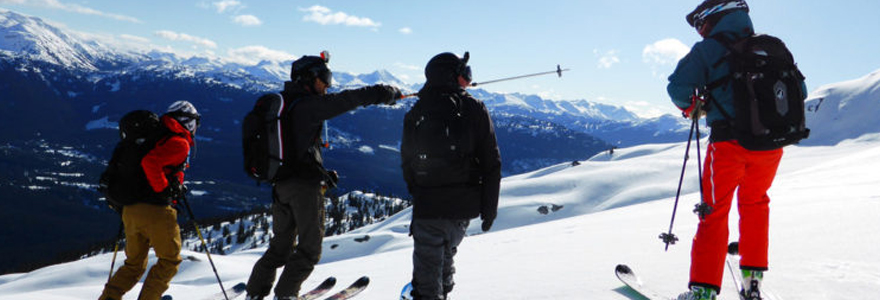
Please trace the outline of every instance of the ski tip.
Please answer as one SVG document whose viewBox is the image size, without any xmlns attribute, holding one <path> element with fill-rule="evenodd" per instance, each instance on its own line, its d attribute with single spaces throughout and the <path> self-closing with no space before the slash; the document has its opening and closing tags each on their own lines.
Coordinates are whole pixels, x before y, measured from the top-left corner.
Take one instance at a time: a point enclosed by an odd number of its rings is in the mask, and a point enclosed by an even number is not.
<svg viewBox="0 0 880 300">
<path fill-rule="evenodd" d="M 361 276 L 356 282 L 356 284 L 363 285 L 365 285 L 369 283 L 370 282 L 370 278 L 367 276 Z"/>
<path fill-rule="evenodd" d="M 334 284 L 338 281 L 337 280 L 334 276 L 331 276 L 326 279 L 325 278 L 324 284 Z"/>
<path fill-rule="evenodd" d="M 738 255 L 739 253 L 739 246 L 737 241 L 729 243 L 727 251 L 729 255 Z"/>
<path fill-rule="evenodd" d="M 627 274 L 631 274 L 632 272 L 631 268 L 624 264 L 618 264 L 615 269 L 615 272 L 618 273 Z"/>
</svg>

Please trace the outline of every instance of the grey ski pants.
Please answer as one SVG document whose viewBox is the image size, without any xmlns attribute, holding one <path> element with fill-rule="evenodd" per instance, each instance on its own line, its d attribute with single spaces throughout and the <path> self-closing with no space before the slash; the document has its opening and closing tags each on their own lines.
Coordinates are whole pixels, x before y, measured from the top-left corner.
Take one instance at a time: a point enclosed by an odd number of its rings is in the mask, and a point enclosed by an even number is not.
<svg viewBox="0 0 880 300">
<path fill-rule="evenodd" d="M 433 219 L 412 219 L 411 230 L 414 241 L 413 264 L 413 286 L 415 299 L 443 299 L 443 296 L 451 291 L 454 285 L 453 276 L 455 272 L 454 263 L 454 257 L 457 252 L 457 248 L 464 237 L 469 223 L 469 219 L 459 220 Z"/>
<path fill-rule="evenodd" d="M 248 294 L 267 296 L 275 280 L 277 267 L 284 267 L 278 282 L 274 290 L 274 294 L 279 297 L 290 296 L 298 296 L 301 285 L 309 276 L 320 259 L 322 243 L 324 234 L 324 201 L 320 184 L 308 183 L 292 179 L 277 182 L 273 191 L 275 195 L 272 207 L 273 222 L 272 229 L 274 235 L 270 241 L 269 248 L 254 266 L 246 287 Z"/>
</svg>

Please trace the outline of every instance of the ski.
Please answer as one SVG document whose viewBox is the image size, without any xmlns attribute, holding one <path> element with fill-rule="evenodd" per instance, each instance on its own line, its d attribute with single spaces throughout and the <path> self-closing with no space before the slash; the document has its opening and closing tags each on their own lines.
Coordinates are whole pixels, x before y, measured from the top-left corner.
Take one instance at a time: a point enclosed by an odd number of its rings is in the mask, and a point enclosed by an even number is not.
<svg viewBox="0 0 880 300">
<path fill-rule="evenodd" d="M 615 269 L 615 274 L 620 281 L 621 281 L 631 289 L 642 296 L 651 300 L 671 300 L 675 298 L 663 295 L 645 285 L 642 281 L 633 271 L 630 267 L 624 264 L 618 264 Z"/>
<path fill-rule="evenodd" d="M 353 297 L 364 290 L 368 285 L 370 281 L 369 277 L 363 276 L 357 280 L 348 287 L 343 290 L 336 293 L 324 299 L 327 300 L 342 300 L 349 299 Z"/>
<path fill-rule="evenodd" d="M 232 287 L 203 299 L 206 300 L 226 300 L 228 295 L 228 299 L 234 299 L 246 293 L 246 284 L 243 282 L 237 284 Z M 162 300 L 171 300 L 170 295 L 168 299 L 163 298 Z"/>
<path fill-rule="evenodd" d="M 335 286 L 336 282 L 337 281 L 335 277 L 331 276 L 326 279 L 320 284 L 316 287 L 310 291 L 302 295 L 301 295 L 299 299 L 304 300 L 311 300 L 316 299 L 326 293 Z"/>
<path fill-rule="evenodd" d="M 740 257 L 738 249 L 738 242 L 731 242 L 728 246 L 728 255 L 726 261 L 729 270 L 733 279 L 736 288 L 741 300 L 750 300 L 744 297 L 745 285 L 744 280 L 742 276 L 742 272 L 740 270 Z M 778 297 L 764 286 L 762 286 L 761 291 L 763 300 L 782 300 Z"/>
</svg>

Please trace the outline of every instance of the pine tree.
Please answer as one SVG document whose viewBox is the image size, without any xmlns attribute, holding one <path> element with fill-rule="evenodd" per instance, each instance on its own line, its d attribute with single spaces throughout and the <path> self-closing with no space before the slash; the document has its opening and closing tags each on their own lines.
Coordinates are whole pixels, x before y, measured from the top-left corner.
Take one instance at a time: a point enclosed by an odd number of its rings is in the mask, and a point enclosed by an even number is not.
<svg viewBox="0 0 880 300">
<path fill-rule="evenodd" d="M 244 242 L 248 239 L 246 238 L 252 234 L 247 233 L 244 227 L 244 221 L 240 222 L 239 223 L 238 229 L 236 234 L 237 236 L 236 243 L 239 244 L 245 243 Z"/>
</svg>

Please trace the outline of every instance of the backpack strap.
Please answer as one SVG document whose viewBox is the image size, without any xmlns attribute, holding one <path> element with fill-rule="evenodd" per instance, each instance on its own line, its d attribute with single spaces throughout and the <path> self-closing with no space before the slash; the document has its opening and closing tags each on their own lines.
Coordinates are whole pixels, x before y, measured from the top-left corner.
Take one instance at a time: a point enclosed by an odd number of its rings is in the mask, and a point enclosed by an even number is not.
<svg viewBox="0 0 880 300">
<path fill-rule="evenodd" d="M 742 43 L 749 38 L 755 35 L 753 34 L 743 38 L 737 39 L 728 34 L 720 33 L 709 37 L 719 43 L 727 49 L 727 53 L 720 58 L 716 62 L 712 64 L 712 68 L 717 68 L 722 62 L 729 61 L 731 56 L 741 53 Z M 711 91 L 719 88 L 730 82 L 734 77 L 734 75 L 732 72 L 707 84 L 704 88 L 706 92 L 711 94 Z M 732 116 L 721 106 L 716 104 L 712 105 L 715 101 L 710 101 L 710 105 L 718 108 L 718 110 L 727 121 L 733 122 Z"/>
</svg>

